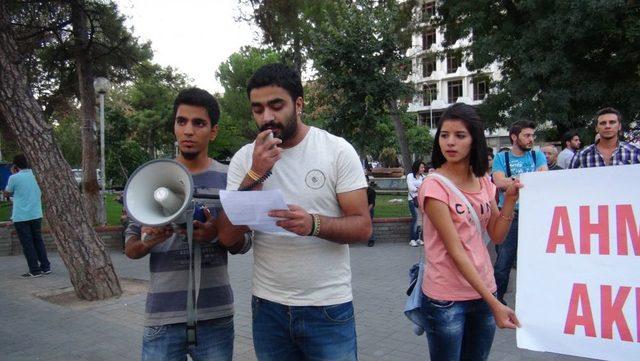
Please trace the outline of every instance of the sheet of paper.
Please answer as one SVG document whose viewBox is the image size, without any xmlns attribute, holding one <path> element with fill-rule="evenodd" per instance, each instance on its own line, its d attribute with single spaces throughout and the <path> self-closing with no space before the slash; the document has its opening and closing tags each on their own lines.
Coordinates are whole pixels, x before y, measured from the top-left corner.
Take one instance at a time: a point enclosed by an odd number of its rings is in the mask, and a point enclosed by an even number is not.
<svg viewBox="0 0 640 361">
<path fill-rule="evenodd" d="M 268 216 L 268 212 L 272 210 L 276 210 L 289 209 L 280 190 L 254 191 L 234 191 L 220 190 L 220 198 L 224 210 L 231 223 L 235 225 L 245 225 L 256 231 L 286 235 L 296 235 L 276 225 L 277 218 Z"/>
</svg>

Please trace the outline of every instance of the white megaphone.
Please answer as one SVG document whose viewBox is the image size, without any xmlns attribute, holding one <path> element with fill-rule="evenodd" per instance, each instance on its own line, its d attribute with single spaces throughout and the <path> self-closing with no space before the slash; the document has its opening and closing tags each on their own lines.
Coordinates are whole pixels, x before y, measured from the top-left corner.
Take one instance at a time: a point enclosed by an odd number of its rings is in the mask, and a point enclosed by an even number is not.
<svg viewBox="0 0 640 361">
<path fill-rule="evenodd" d="M 185 212 L 192 206 L 192 199 L 194 195 L 194 183 L 189 171 L 181 164 L 173 160 L 165 159 L 158 159 L 146 163 L 139 167 L 131 176 L 126 185 L 124 193 L 124 206 L 128 216 L 138 223 L 147 226 L 160 226 L 172 223 L 182 224 L 186 223 Z"/>
</svg>

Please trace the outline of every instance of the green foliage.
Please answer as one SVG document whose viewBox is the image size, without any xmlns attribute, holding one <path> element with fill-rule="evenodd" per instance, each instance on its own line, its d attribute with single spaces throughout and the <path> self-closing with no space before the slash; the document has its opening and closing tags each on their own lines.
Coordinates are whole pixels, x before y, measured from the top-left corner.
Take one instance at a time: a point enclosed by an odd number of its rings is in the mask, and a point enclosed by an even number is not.
<svg viewBox="0 0 640 361">
<path fill-rule="evenodd" d="M 431 135 L 428 127 L 420 126 L 414 126 L 406 131 L 409 139 L 409 144 L 410 148 L 415 155 L 420 159 L 424 161 L 428 161 L 431 157 L 433 146 L 434 139 Z"/>
<path fill-rule="evenodd" d="M 76 99 L 79 99 L 78 80 L 73 49 L 74 45 L 73 30 L 71 26 L 71 2 L 53 1 L 22 1 L 10 3 L 9 12 L 10 19 L 27 72 L 27 77 L 36 96 L 45 109 L 45 117 L 49 118 L 55 113 L 63 117 L 75 111 Z M 152 57 L 150 43 L 141 44 L 124 25 L 125 17 L 118 12 L 117 5 L 112 1 L 94 1 L 84 1 L 83 9 L 89 20 L 90 43 L 86 53 L 94 74 L 107 77 L 114 85 L 133 79 L 133 66 Z"/>
<path fill-rule="evenodd" d="M 106 120 L 105 141 L 106 145 L 105 150 L 107 179 L 114 187 L 123 187 L 126 183 L 128 177 L 138 166 L 151 159 L 149 153 L 135 139 L 135 117 L 127 117 L 122 109 L 112 106 L 107 109 L 105 116 Z"/>
<path fill-rule="evenodd" d="M 169 67 L 162 67 L 158 65 L 147 63 L 136 69 L 136 79 L 132 86 L 127 88 L 127 98 L 132 111 L 128 116 L 131 128 L 129 131 L 133 133 L 137 142 L 146 149 L 151 159 L 160 156 L 173 156 L 175 138 L 173 132 L 173 121 L 172 116 L 174 100 L 180 90 L 189 86 L 186 76 Z"/>
<path fill-rule="evenodd" d="M 56 142 L 68 164 L 73 168 L 80 168 L 82 163 L 82 145 L 80 141 L 81 136 L 79 120 L 74 116 L 66 116 L 59 121 L 54 127 L 54 135 Z"/>
<path fill-rule="evenodd" d="M 357 149 L 364 150 L 371 144 L 384 144 L 389 133 L 380 133 L 377 124 L 387 122 L 390 111 L 388 104 L 405 98 L 413 92 L 412 86 L 404 82 L 408 74 L 409 62 L 405 55 L 411 37 L 410 16 L 412 2 L 400 4 L 396 1 L 372 2 L 371 1 L 333 2 L 333 7 L 322 12 L 323 18 L 318 17 L 314 29 L 310 34 L 311 44 L 309 54 L 314 63 L 320 85 L 325 90 L 331 106 L 324 117 L 328 121 L 326 125 L 331 131 L 352 141 Z"/>
<path fill-rule="evenodd" d="M 240 147 L 254 139 L 257 134 L 257 130 L 252 117 L 246 90 L 248 81 L 254 72 L 263 65 L 281 61 L 280 55 L 272 50 L 245 46 L 240 51 L 231 55 L 225 62 L 221 64 L 216 72 L 216 76 L 224 88 L 224 94 L 218 98 L 221 108 L 221 119 L 219 125 L 219 133 L 211 152 L 220 158 L 231 157 Z"/>
<path fill-rule="evenodd" d="M 107 96 L 106 133 L 107 177 L 117 185 L 121 183 L 122 167 L 117 162 L 125 164 L 124 168 L 131 167 L 130 161 L 140 158 L 129 142 L 134 139 L 129 135 L 146 134 L 158 128 L 158 122 L 166 120 L 166 110 L 159 104 L 165 104 L 167 98 L 158 93 L 154 93 L 153 84 L 145 88 L 146 83 L 154 83 L 153 76 L 168 78 L 161 68 L 144 63 L 152 56 L 150 43 L 141 44 L 125 25 L 125 17 L 119 13 L 116 3 L 110 0 L 89 0 L 77 2 L 88 21 L 89 42 L 83 53 L 91 65 L 84 77 L 106 76 L 117 90 L 118 85 L 126 84 L 136 78 L 135 84 L 138 95 L 133 94 L 127 98 L 126 110 L 114 115 L 114 103 L 110 101 L 119 91 L 111 92 Z M 30 1 L 11 2 L 8 7 L 11 29 L 14 33 L 31 89 L 43 107 L 45 117 L 53 123 L 55 138 L 67 162 L 75 168 L 82 164 L 82 152 L 78 102 L 80 98 L 79 84 L 74 51 L 76 45 L 72 20 L 72 2 L 56 1 Z M 156 141 L 160 143 L 167 139 L 159 135 L 144 143 L 154 154 Z M 129 124 L 130 119 L 139 127 Z"/>
<path fill-rule="evenodd" d="M 249 5 L 252 13 L 246 16 L 245 20 L 254 22 L 263 32 L 263 42 L 277 49 L 286 59 L 290 59 L 293 66 L 301 73 L 307 58 L 307 51 L 311 41 L 309 34 L 313 29 L 313 24 L 320 18 L 320 13 L 329 9 L 334 1 L 296 0 L 241 0 L 242 4 Z"/>
<path fill-rule="evenodd" d="M 124 186 L 127 178 L 138 166 L 151 159 L 162 157 L 173 157 L 175 141 L 172 116 L 174 100 L 180 90 L 189 86 L 187 77 L 170 67 L 164 67 L 146 62 L 136 67 L 134 71 L 134 81 L 128 85 L 115 90 L 109 93 L 106 102 L 106 167 L 107 175 L 114 186 Z"/>
<path fill-rule="evenodd" d="M 459 39 L 473 34 L 472 45 L 464 49 L 472 68 L 482 68 L 497 60 L 501 66 L 502 80 L 496 83 L 492 93 L 480 107 L 481 114 L 491 127 L 503 126 L 520 117 L 527 117 L 541 122 L 551 119 L 561 134 L 569 128 L 580 128 L 586 126 L 597 109 L 606 106 L 615 106 L 629 119 L 637 118 L 640 113 L 640 19 L 640 7 L 636 1 L 615 0 L 547 1 L 528 0 L 522 1 L 494 1 L 490 0 L 462 1 L 445 0 L 440 3 L 438 25 L 446 27 L 446 39 Z"/>
<path fill-rule="evenodd" d="M 326 88 L 324 88 L 322 83 L 317 81 L 310 81 L 303 84 L 304 89 L 304 116 L 303 121 L 307 124 L 323 129 L 328 129 L 328 124 L 330 123 L 333 110 L 332 108 L 331 97 Z"/>
<path fill-rule="evenodd" d="M 381 150 L 379 157 L 380 162 L 382 163 L 384 167 L 397 167 L 399 163 L 398 162 L 398 157 L 397 153 L 395 149 L 390 147 L 386 147 Z"/>
</svg>

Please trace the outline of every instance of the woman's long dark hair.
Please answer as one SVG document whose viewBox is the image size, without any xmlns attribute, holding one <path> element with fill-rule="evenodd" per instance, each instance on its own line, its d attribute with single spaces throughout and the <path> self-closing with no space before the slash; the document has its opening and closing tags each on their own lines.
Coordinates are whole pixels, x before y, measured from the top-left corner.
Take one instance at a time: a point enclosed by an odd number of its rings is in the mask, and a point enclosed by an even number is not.
<svg viewBox="0 0 640 361">
<path fill-rule="evenodd" d="M 484 129 L 482 121 L 476 111 L 472 106 L 462 103 L 455 103 L 447 108 L 442 115 L 438 123 L 432 154 L 432 162 L 435 169 L 440 168 L 446 161 L 439 144 L 439 139 L 442 125 L 445 121 L 452 120 L 457 120 L 462 121 L 472 138 L 472 142 L 469 157 L 470 166 L 473 174 L 478 177 L 484 176 L 488 169 L 488 149 L 484 133 Z"/>
<path fill-rule="evenodd" d="M 418 172 L 419 172 L 420 165 L 424 164 L 424 162 L 420 159 L 419 159 L 415 161 L 414 162 L 412 165 L 412 173 L 414 177 L 416 177 Z M 426 165 L 425 166 L 426 168 Z"/>
</svg>

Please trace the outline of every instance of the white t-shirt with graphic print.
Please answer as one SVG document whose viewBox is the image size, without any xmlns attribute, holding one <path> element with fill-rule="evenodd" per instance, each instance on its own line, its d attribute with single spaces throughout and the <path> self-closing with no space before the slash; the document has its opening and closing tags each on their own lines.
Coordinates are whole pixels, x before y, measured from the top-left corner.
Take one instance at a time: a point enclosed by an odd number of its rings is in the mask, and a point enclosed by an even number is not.
<svg viewBox="0 0 640 361">
<path fill-rule="evenodd" d="M 352 301 L 350 258 L 348 245 L 340 244 L 315 237 L 289 236 L 256 232 L 253 244 L 254 257 L 253 278 L 253 295 L 281 304 L 293 306 L 326 306 Z M 346 140 L 311 126 L 304 139 L 294 147 L 282 150 L 281 157 L 272 169 L 272 174 L 264 183 L 263 190 L 280 189 L 287 204 L 299 205 L 308 212 L 331 217 L 343 216 L 336 195 L 368 187 L 357 152 Z M 232 190 L 237 189 L 251 167 L 254 142 L 240 149 L 234 156 L 229 166 L 227 189 Z"/>
</svg>

